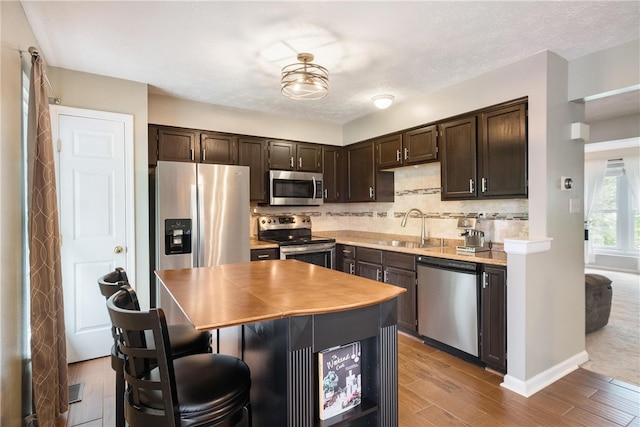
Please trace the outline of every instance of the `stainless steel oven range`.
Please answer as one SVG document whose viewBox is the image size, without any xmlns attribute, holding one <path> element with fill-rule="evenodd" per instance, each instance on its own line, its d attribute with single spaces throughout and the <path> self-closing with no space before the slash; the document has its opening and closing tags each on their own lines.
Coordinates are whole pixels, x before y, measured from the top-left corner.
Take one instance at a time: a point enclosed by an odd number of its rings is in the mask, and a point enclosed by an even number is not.
<svg viewBox="0 0 640 427">
<path fill-rule="evenodd" d="M 278 243 L 280 252 L 280 259 L 295 259 L 332 269 L 335 269 L 335 239 L 313 236 L 312 229 L 311 217 L 307 215 L 265 215 L 257 218 L 258 240 Z"/>
</svg>

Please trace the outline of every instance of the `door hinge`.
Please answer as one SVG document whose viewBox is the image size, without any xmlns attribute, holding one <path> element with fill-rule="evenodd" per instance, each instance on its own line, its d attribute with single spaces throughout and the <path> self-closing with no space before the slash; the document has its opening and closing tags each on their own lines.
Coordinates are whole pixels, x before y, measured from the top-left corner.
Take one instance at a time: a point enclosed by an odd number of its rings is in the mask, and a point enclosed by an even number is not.
<svg viewBox="0 0 640 427">
<path fill-rule="evenodd" d="M 62 148 L 62 142 L 59 138 L 57 141 L 57 151 L 60 152 L 61 152 Z"/>
</svg>

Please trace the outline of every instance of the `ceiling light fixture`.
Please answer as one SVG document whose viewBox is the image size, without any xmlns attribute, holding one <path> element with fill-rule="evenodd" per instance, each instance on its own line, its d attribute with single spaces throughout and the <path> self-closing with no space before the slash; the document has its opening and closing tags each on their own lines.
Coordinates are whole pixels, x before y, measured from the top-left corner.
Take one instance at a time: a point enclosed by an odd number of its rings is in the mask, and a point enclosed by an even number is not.
<svg viewBox="0 0 640 427">
<path fill-rule="evenodd" d="M 392 103 L 394 99 L 394 95 L 383 94 L 385 95 L 378 95 L 373 97 L 372 100 L 375 106 L 380 109 L 385 109 L 389 107 Z"/>
<path fill-rule="evenodd" d="M 315 57 L 309 53 L 301 53 L 296 56 L 299 62 L 285 66 L 282 70 L 281 89 L 282 94 L 290 98 L 298 100 L 317 100 L 325 97 L 328 93 L 328 70 L 322 66 L 311 63 Z"/>
</svg>

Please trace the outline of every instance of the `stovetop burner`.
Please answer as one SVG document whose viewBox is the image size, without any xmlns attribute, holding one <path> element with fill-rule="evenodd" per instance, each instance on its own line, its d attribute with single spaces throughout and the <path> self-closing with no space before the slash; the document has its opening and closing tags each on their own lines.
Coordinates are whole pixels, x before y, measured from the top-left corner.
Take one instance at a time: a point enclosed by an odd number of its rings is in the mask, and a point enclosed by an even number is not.
<svg viewBox="0 0 640 427">
<path fill-rule="evenodd" d="M 258 228 L 258 239 L 280 244 L 280 246 L 305 245 L 325 243 L 334 243 L 336 239 L 312 236 L 311 225 L 311 220 L 310 216 L 304 215 L 270 215 L 257 218 Z"/>
</svg>

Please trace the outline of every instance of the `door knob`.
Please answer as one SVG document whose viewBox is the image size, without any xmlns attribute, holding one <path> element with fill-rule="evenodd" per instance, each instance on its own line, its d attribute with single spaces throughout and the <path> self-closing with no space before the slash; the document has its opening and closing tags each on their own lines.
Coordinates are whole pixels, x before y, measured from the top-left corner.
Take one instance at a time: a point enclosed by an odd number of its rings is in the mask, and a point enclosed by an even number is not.
<svg viewBox="0 0 640 427">
<path fill-rule="evenodd" d="M 121 246 L 116 246 L 114 249 L 114 253 L 118 254 L 123 252 L 123 247 Z"/>
</svg>

